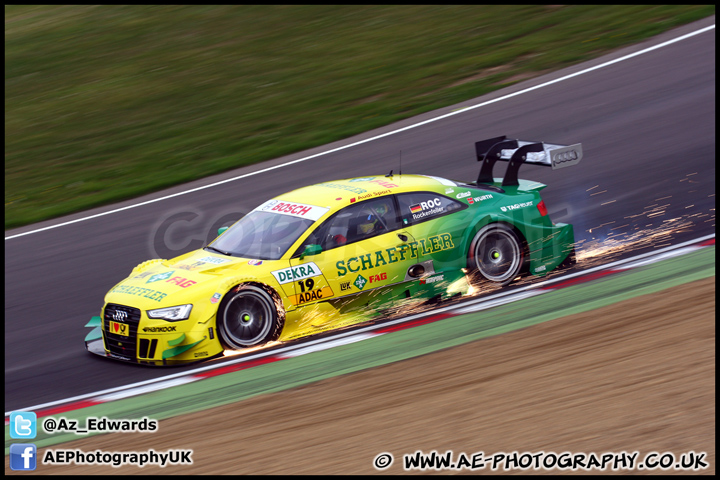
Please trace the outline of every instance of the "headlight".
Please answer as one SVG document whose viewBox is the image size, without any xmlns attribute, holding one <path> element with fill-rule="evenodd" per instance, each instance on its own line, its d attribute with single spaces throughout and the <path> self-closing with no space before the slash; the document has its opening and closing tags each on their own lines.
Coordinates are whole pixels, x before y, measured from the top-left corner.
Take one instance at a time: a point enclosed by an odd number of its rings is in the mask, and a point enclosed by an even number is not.
<svg viewBox="0 0 720 480">
<path fill-rule="evenodd" d="M 193 306 L 191 303 L 186 305 L 183 305 L 158 309 L 152 310 L 148 310 L 147 314 L 149 318 L 157 319 L 161 319 L 169 321 L 174 321 L 183 320 L 189 318 L 190 313 Z"/>
</svg>

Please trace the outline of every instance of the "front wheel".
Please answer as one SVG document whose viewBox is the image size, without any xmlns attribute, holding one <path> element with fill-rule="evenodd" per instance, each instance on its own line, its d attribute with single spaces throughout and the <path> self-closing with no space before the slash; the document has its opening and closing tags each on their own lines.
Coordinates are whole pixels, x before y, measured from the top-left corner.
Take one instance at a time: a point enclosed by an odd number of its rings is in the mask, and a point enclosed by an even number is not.
<svg viewBox="0 0 720 480">
<path fill-rule="evenodd" d="M 218 311 L 218 330 L 220 338 L 226 348 L 235 349 L 240 349 L 262 344 L 277 338 L 282 328 L 283 319 L 279 313 L 274 300 L 270 294 L 262 288 L 252 285 L 242 285 L 233 291 L 223 303 Z"/>
<path fill-rule="evenodd" d="M 522 267 L 524 259 L 524 250 L 516 233 L 507 224 L 495 223 L 483 227 L 476 235 L 471 244 L 469 255 L 469 266 L 472 271 L 476 271 L 483 279 L 502 286 L 508 285 L 517 277 Z"/>
</svg>

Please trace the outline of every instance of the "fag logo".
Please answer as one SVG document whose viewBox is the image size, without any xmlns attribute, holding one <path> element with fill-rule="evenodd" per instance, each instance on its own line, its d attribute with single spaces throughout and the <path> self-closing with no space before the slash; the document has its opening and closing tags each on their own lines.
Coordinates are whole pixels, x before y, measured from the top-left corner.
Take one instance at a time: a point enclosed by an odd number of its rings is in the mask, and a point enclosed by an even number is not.
<svg viewBox="0 0 720 480">
<path fill-rule="evenodd" d="M 169 271 L 171 272 L 167 272 L 153 275 L 149 278 L 146 283 L 151 283 L 162 280 L 165 280 L 171 277 L 174 272 L 175 271 Z"/>
<path fill-rule="evenodd" d="M 385 280 L 387 280 L 387 273 L 385 272 L 382 273 L 377 275 L 374 275 L 370 276 L 370 283 L 377 282 Z"/>
<path fill-rule="evenodd" d="M 422 211 L 422 206 L 419 204 L 414 205 L 410 206 L 410 209 L 411 213 L 417 213 Z"/>
<path fill-rule="evenodd" d="M 189 280 L 183 277 L 176 276 L 166 281 L 168 283 L 172 282 L 183 288 L 186 288 L 193 285 L 197 283 L 196 281 Z"/>
<path fill-rule="evenodd" d="M 376 183 L 386 188 L 393 188 L 398 187 L 398 185 L 393 183 L 388 182 L 381 179 L 375 179 L 377 180 L 372 180 L 371 183 Z"/>
<path fill-rule="evenodd" d="M 356 279 L 354 283 L 355 286 L 360 290 L 362 290 L 367 282 L 367 278 L 366 280 L 362 275 L 359 275 Z"/>
<path fill-rule="evenodd" d="M 370 183 L 375 183 L 380 185 L 386 188 L 393 188 L 398 187 L 398 185 L 390 182 L 388 182 L 382 179 L 375 179 L 375 177 L 366 177 L 360 178 L 350 179 L 349 182 L 364 182 L 366 181 Z"/>
</svg>

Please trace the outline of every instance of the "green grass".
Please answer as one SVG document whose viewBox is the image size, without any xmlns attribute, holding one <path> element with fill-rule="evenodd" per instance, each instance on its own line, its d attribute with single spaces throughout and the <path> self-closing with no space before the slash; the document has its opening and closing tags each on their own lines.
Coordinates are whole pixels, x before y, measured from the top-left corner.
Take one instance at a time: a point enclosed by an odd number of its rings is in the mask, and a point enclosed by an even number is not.
<svg viewBox="0 0 720 480">
<path fill-rule="evenodd" d="M 596 57 L 608 51 L 715 13 L 715 6 L 582 6 L 5 6 L 5 151 L 5 228 L 11 228 L 143 194 L 169 186 L 331 142 L 417 114 L 470 99 L 528 77 Z"/>
</svg>

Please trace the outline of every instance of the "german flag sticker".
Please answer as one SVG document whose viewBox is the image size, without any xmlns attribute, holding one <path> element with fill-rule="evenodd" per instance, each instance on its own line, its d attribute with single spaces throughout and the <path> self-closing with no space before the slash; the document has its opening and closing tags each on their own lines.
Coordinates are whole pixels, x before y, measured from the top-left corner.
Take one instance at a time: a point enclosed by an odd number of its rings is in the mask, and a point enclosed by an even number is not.
<svg viewBox="0 0 720 480">
<path fill-rule="evenodd" d="M 422 211 L 422 206 L 419 204 L 415 204 L 417 205 L 411 205 L 410 208 L 411 213 L 417 213 Z"/>
</svg>

